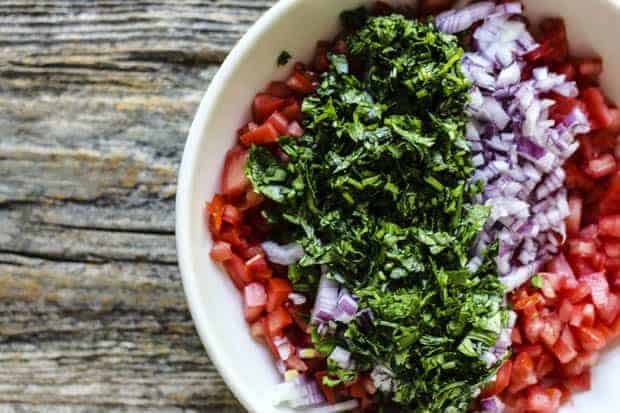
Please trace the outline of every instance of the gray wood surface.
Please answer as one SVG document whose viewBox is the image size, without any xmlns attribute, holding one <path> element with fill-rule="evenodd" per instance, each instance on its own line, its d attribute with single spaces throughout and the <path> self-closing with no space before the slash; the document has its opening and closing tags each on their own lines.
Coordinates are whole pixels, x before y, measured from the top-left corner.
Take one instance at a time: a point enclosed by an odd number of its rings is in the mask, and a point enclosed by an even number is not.
<svg viewBox="0 0 620 413">
<path fill-rule="evenodd" d="M 195 333 L 185 302 L 176 262 L 174 239 L 174 202 L 177 170 L 189 125 L 204 90 L 232 45 L 274 0 L 0 0 L 0 412 L 242 412 L 211 363 Z"/>
</svg>

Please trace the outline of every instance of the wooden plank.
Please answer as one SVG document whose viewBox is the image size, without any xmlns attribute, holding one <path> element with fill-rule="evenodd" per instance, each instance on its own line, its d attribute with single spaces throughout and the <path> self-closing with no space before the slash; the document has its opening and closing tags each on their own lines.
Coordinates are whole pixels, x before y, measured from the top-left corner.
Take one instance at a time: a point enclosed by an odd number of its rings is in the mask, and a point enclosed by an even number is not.
<svg viewBox="0 0 620 413">
<path fill-rule="evenodd" d="M 186 305 L 176 263 L 174 239 L 174 197 L 176 193 L 176 173 L 190 122 L 205 89 L 228 51 L 259 15 L 276 1 L 267 0 L 3 0 L 0 9 L 0 412 L 90 413 L 109 412 L 213 412 L 234 413 L 243 412 L 211 364 L 194 330 Z"/>
</svg>

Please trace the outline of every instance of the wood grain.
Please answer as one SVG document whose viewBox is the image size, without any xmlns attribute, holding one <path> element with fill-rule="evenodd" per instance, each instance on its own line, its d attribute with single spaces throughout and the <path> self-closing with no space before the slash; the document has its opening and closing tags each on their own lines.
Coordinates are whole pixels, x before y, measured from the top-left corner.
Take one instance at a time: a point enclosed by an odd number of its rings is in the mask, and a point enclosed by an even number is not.
<svg viewBox="0 0 620 413">
<path fill-rule="evenodd" d="M 233 44 L 274 0 L 0 0 L 0 412 L 63 412 L 214 412 L 235 413 L 243 411 L 210 363 L 189 317 L 176 263 L 174 236 L 174 203 L 177 169 L 189 125 L 202 94 Z"/>
</svg>

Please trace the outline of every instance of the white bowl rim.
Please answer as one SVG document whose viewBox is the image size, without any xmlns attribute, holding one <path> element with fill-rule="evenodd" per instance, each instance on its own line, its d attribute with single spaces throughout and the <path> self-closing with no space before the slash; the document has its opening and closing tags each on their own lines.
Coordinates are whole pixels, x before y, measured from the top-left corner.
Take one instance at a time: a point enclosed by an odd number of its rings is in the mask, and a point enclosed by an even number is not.
<svg viewBox="0 0 620 413">
<path fill-rule="evenodd" d="M 176 213 L 176 242 L 178 261 L 185 293 L 190 311 L 197 331 L 211 361 L 235 396 L 250 413 L 256 410 L 246 394 L 233 378 L 235 374 L 232 367 L 222 362 L 222 355 L 229 350 L 218 345 L 217 339 L 208 333 L 211 323 L 208 317 L 203 313 L 197 288 L 195 288 L 195 278 L 198 273 L 191 255 L 191 238 L 186 229 L 190 228 L 191 206 L 191 193 L 195 183 L 196 176 L 192 174 L 198 158 L 198 150 L 209 114 L 214 110 L 225 86 L 243 57 L 258 41 L 263 33 L 268 30 L 273 21 L 277 20 L 291 8 L 304 0 L 279 0 L 253 24 L 233 48 L 224 61 L 209 85 L 208 89 L 202 99 L 190 128 L 179 171 L 175 209 Z"/>
</svg>

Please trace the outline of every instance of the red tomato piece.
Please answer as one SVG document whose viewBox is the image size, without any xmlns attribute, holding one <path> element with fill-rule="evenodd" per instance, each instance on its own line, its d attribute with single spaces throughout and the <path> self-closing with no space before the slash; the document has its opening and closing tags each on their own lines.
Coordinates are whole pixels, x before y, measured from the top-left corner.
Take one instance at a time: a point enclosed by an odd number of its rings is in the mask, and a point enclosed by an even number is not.
<svg viewBox="0 0 620 413">
<path fill-rule="evenodd" d="M 238 209 L 234 206 L 230 204 L 226 204 L 224 207 L 223 213 L 222 217 L 223 221 L 227 222 L 233 225 L 236 225 L 241 222 L 242 218 L 242 215 Z"/>
<path fill-rule="evenodd" d="M 283 82 L 279 81 L 271 81 L 265 90 L 265 94 L 273 96 L 279 98 L 287 98 L 292 96 L 293 94 L 292 90 Z"/>
<path fill-rule="evenodd" d="M 569 236 L 573 236 L 577 235 L 581 226 L 581 218 L 583 205 L 583 201 L 581 197 L 573 195 L 571 195 L 568 200 L 570 215 L 566 219 L 566 224 L 567 232 Z"/>
<path fill-rule="evenodd" d="M 577 376 L 569 378 L 565 380 L 566 386 L 573 392 L 578 392 L 587 391 L 591 389 L 591 371 L 585 371 L 585 372 Z"/>
<path fill-rule="evenodd" d="M 610 108 L 609 110 L 612 118 L 612 122 L 607 129 L 613 132 L 620 132 L 620 109 L 616 108 Z"/>
<path fill-rule="evenodd" d="M 603 308 L 607 303 L 610 295 L 608 282 L 603 272 L 597 272 L 585 275 L 580 278 L 580 282 L 586 283 L 590 287 L 592 300 L 593 303 L 597 309 Z"/>
<path fill-rule="evenodd" d="M 527 411 L 533 413 L 555 413 L 559 408 L 562 394 L 560 390 L 556 388 L 548 388 L 546 389 L 540 386 L 533 386 L 528 389 L 527 396 Z"/>
<path fill-rule="evenodd" d="M 606 303 L 600 307 L 597 307 L 597 311 L 602 321 L 606 324 L 611 325 L 617 317 L 620 312 L 620 297 L 614 293 L 609 293 L 608 299 Z"/>
<path fill-rule="evenodd" d="M 560 62 L 562 63 L 555 64 L 553 67 L 553 72 L 565 75 L 566 80 L 570 81 L 575 79 L 577 73 L 575 67 L 569 62 Z"/>
<path fill-rule="evenodd" d="M 225 241 L 229 243 L 234 247 L 238 249 L 243 251 L 248 248 L 248 243 L 243 237 L 240 232 L 240 228 L 236 227 L 228 228 L 222 230 L 217 236 L 220 240 Z"/>
<path fill-rule="evenodd" d="M 501 393 L 509 385 L 512 369 L 512 361 L 507 359 L 498 370 L 495 376 L 495 380 L 489 383 L 482 391 L 482 397 L 489 397 Z"/>
<path fill-rule="evenodd" d="M 595 310 L 594 305 L 590 303 L 582 304 L 574 307 L 574 312 L 571 318 L 570 323 L 571 326 L 586 326 L 590 327 L 594 325 L 595 319 Z"/>
<path fill-rule="evenodd" d="M 601 58 L 582 58 L 580 59 L 574 59 L 573 64 L 576 69 L 577 73 L 581 76 L 588 77 L 592 77 L 596 78 L 602 73 L 603 69 L 603 64 Z"/>
<path fill-rule="evenodd" d="M 620 215 L 610 215 L 604 217 L 600 219 L 599 224 L 599 231 L 600 235 L 607 236 L 616 237 L 620 237 Z"/>
<path fill-rule="evenodd" d="M 620 258 L 620 240 L 610 240 L 604 243 L 604 249 L 607 256 L 613 258 Z"/>
<path fill-rule="evenodd" d="M 606 191 L 600 202 L 599 208 L 602 215 L 616 214 L 620 213 L 620 172 L 617 172 L 612 178 Z"/>
<path fill-rule="evenodd" d="M 576 288 L 568 292 L 567 297 L 573 304 L 578 303 L 590 295 L 591 291 L 590 287 L 587 283 L 583 282 L 579 282 Z"/>
<path fill-rule="evenodd" d="M 538 343 L 539 337 L 544 327 L 544 322 L 540 316 L 535 317 L 527 317 L 524 321 L 524 331 L 525 335 L 529 342 L 533 344 Z"/>
<path fill-rule="evenodd" d="M 514 326 L 516 327 L 513 327 L 511 335 L 511 340 L 513 344 L 522 344 L 523 341 L 522 340 L 521 332 L 518 326 Z"/>
<path fill-rule="evenodd" d="M 266 123 L 270 123 L 277 131 L 281 136 L 286 135 L 288 130 L 289 122 L 287 118 L 277 111 L 274 111 L 271 115 L 266 121 Z"/>
<path fill-rule="evenodd" d="M 544 326 L 540 334 L 540 337 L 543 343 L 550 347 L 554 345 L 559 338 L 562 328 L 562 323 L 559 318 L 555 315 L 550 315 L 544 318 Z"/>
<path fill-rule="evenodd" d="M 211 250 L 210 255 L 213 260 L 218 262 L 222 262 L 232 258 L 233 254 L 231 247 L 231 244 L 223 241 L 216 241 L 213 246 Z"/>
<path fill-rule="evenodd" d="M 565 323 L 569 322 L 573 314 L 574 308 L 573 304 L 567 298 L 563 298 L 561 302 L 558 311 L 558 316 L 560 320 L 561 321 Z"/>
<path fill-rule="evenodd" d="M 311 80 L 302 73 L 298 71 L 290 76 L 286 81 L 286 85 L 296 93 L 302 95 L 306 95 L 311 94 L 314 90 Z"/>
<path fill-rule="evenodd" d="M 591 367 L 595 365 L 598 360 L 599 356 L 597 352 L 590 353 L 586 352 L 582 352 L 578 356 L 568 363 L 561 365 L 559 371 L 562 377 L 573 377 L 578 376 Z"/>
<path fill-rule="evenodd" d="M 250 186 L 250 182 L 243 170 L 249 154 L 247 150 L 239 146 L 237 146 L 228 151 L 225 159 L 221 184 L 222 192 L 228 197 L 237 197 L 247 190 Z"/>
<path fill-rule="evenodd" d="M 578 354 L 576 350 L 576 343 L 574 338 L 569 328 L 566 325 L 563 329 L 559 339 L 557 341 L 553 347 L 552 350 L 556 357 L 560 362 L 564 364 L 569 362 L 575 358 Z"/>
<path fill-rule="evenodd" d="M 240 140 L 244 145 L 248 146 L 252 144 L 256 144 L 261 145 L 266 144 L 273 143 L 277 142 L 279 137 L 281 136 L 277 129 L 270 123 L 266 123 L 253 130 L 248 132 L 241 136 Z"/>
<path fill-rule="evenodd" d="M 225 202 L 223 196 L 217 193 L 213 198 L 211 202 L 207 204 L 206 211 L 209 215 L 209 227 L 216 237 L 219 233 L 222 227 L 224 210 L 225 206 Z"/>
<path fill-rule="evenodd" d="M 280 109 L 286 104 L 286 100 L 282 98 L 278 97 L 265 93 L 260 93 L 255 96 L 252 107 L 253 113 L 254 121 L 261 124 L 267 120 L 271 114 Z"/>
<path fill-rule="evenodd" d="M 515 353 L 519 353 L 524 352 L 528 353 L 531 358 L 534 359 L 540 357 L 544 350 L 542 345 L 538 344 L 532 344 L 528 345 L 514 346 L 514 349 Z"/>
<path fill-rule="evenodd" d="M 267 314 L 267 331 L 270 336 L 276 336 L 280 334 L 282 330 L 293 323 L 293 321 L 289 313 L 282 307 L 279 307 L 272 311 Z"/>
<path fill-rule="evenodd" d="M 244 317 L 248 323 L 252 323 L 259 319 L 261 316 L 264 310 L 264 306 L 254 307 L 249 307 L 246 305 L 244 305 Z"/>
<path fill-rule="evenodd" d="M 333 388 L 328 386 L 323 383 L 323 377 L 328 376 L 327 372 L 323 371 L 315 373 L 315 378 L 320 388 L 326 399 L 329 404 L 333 404 L 337 401 L 335 392 Z"/>
<path fill-rule="evenodd" d="M 590 160 L 587 165 L 585 169 L 586 173 L 592 177 L 596 179 L 612 174 L 616 171 L 616 162 L 614 156 L 610 154 L 604 154 L 598 158 Z"/>
<path fill-rule="evenodd" d="M 596 186 L 595 182 L 580 169 L 573 161 L 569 160 L 564 164 L 564 168 L 566 175 L 565 181 L 567 188 L 571 189 L 575 189 L 587 192 L 593 190 Z"/>
<path fill-rule="evenodd" d="M 588 112 L 595 125 L 599 128 L 604 129 L 610 126 L 613 120 L 609 109 L 606 103 L 605 98 L 600 88 L 591 87 L 581 91 L 581 97 L 586 104 L 588 109 Z"/>
<path fill-rule="evenodd" d="M 537 377 L 540 380 L 552 373 L 555 369 L 555 359 L 552 355 L 545 351 L 538 359 L 536 362 L 536 366 L 535 368 Z"/>
<path fill-rule="evenodd" d="M 270 269 L 268 262 L 262 254 L 256 254 L 251 258 L 247 260 L 245 264 L 248 271 L 253 274 L 263 273 Z"/>
<path fill-rule="evenodd" d="M 265 333 L 264 326 L 265 324 L 263 319 L 261 319 L 251 323 L 250 327 L 250 331 L 251 335 L 255 338 L 260 338 L 265 337 Z"/>
<path fill-rule="evenodd" d="M 528 307 L 535 306 L 539 303 L 543 303 L 543 299 L 539 293 L 535 293 L 531 295 L 523 297 L 516 302 L 513 307 L 515 311 L 521 311 Z"/>
<path fill-rule="evenodd" d="M 594 328 L 582 326 L 583 327 L 576 327 L 575 331 L 583 349 L 587 351 L 597 351 L 601 349 L 605 346 L 606 342 L 605 336 L 598 330 Z"/>
<path fill-rule="evenodd" d="M 598 236 L 599 232 L 598 227 L 599 226 L 595 224 L 591 224 L 582 228 L 579 233 L 579 237 L 586 240 L 595 240 Z"/>
<path fill-rule="evenodd" d="M 242 289 L 246 285 L 253 281 L 252 280 L 246 268 L 245 263 L 242 258 L 235 254 L 233 254 L 231 258 L 223 262 L 223 266 L 231 278 L 233 282 L 238 289 Z"/>
<path fill-rule="evenodd" d="M 597 251 L 596 246 L 594 242 L 580 239 L 572 239 L 568 241 L 569 251 L 570 255 L 581 257 L 590 257 L 594 255 Z"/>
<path fill-rule="evenodd" d="M 272 278 L 267 281 L 267 294 L 268 298 L 267 305 L 267 311 L 270 312 L 276 308 L 284 304 L 288 299 L 289 294 L 293 291 L 291 283 L 287 279 L 281 278 Z"/>
<path fill-rule="evenodd" d="M 557 255 L 548 262 L 546 267 L 548 272 L 566 276 L 567 278 L 575 279 L 575 276 L 571 267 L 563 253 L 560 253 Z"/>
<path fill-rule="evenodd" d="M 519 353 L 513 361 L 510 384 L 508 391 L 511 393 L 516 393 L 531 385 L 536 384 L 538 380 L 534 368 L 533 362 L 529 354 L 525 352 Z"/>
<path fill-rule="evenodd" d="M 297 100 L 292 101 L 292 102 L 282 109 L 281 113 L 290 121 L 294 121 L 301 122 L 303 117 L 300 104 Z"/>
</svg>

